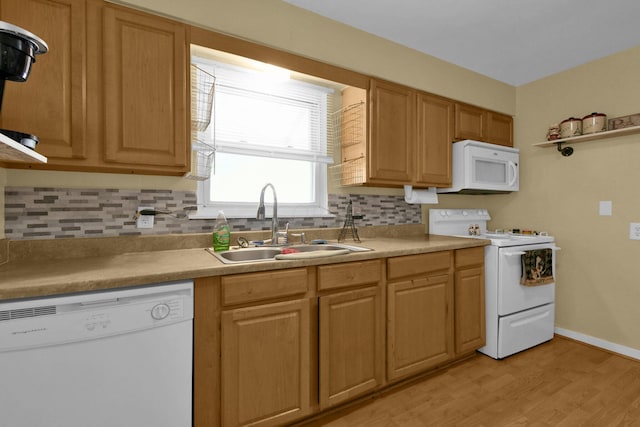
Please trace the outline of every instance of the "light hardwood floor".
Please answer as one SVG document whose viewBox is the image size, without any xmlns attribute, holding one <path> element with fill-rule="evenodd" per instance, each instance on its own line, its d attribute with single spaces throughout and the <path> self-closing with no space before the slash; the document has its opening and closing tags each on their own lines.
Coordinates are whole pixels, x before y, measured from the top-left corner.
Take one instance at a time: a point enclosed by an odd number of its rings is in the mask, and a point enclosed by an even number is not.
<svg viewBox="0 0 640 427">
<path fill-rule="evenodd" d="M 492 427 L 503 426 L 598 426 L 640 426 L 640 362 L 617 355 L 565 338 L 557 336 L 551 341 L 500 361 L 479 354 L 466 361 L 418 382 L 367 401 L 361 405 L 307 425 L 312 426 L 343 427 L 365 426 L 369 427 L 480 426 Z"/>
</svg>

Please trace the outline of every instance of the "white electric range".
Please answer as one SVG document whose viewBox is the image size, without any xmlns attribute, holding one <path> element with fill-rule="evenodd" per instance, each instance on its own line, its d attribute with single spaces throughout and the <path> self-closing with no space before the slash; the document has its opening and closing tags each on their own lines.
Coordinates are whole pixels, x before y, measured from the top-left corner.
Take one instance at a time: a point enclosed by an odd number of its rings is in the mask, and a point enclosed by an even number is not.
<svg viewBox="0 0 640 427">
<path fill-rule="evenodd" d="M 555 272 L 556 247 L 554 238 L 543 233 L 537 234 L 523 234 L 503 232 L 487 232 L 487 223 L 491 218 L 486 209 L 429 209 L 429 233 L 434 234 L 470 238 L 478 238 L 490 240 L 491 244 L 485 247 L 485 289 L 486 345 L 478 351 L 496 359 L 501 359 L 552 339 L 554 330 Z M 542 272 L 545 277 L 535 277 L 537 272 Z M 540 269 L 533 268 L 534 263 L 541 265 Z"/>
</svg>

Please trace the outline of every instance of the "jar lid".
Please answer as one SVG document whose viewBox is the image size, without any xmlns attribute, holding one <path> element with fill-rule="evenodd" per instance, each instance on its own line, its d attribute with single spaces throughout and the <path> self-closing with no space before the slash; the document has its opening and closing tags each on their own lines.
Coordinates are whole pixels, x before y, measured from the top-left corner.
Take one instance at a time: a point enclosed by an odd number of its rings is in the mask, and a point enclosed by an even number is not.
<svg viewBox="0 0 640 427">
<path fill-rule="evenodd" d="M 581 121 L 581 119 L 573 117 L 569 117 L 571 118 L 566 119 L 561 122 L 561 124 L 564 123 L 574 121 Z"/>
<path fill-rule="evenodd" d="M 588 115 L 583 117 L 583 121 L 585 119 L 597 117 L 606 117 L 606 115 L 607 114 L 594 112 Z"/>
</svg>

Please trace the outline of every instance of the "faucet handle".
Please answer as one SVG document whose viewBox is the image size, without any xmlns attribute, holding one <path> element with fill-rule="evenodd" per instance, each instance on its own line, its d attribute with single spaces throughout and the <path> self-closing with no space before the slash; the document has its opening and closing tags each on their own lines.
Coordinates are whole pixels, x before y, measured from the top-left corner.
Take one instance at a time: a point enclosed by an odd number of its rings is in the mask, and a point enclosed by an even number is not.
<svg viewBox="0 0 640 427">
<path fill-rule="evenodd" d="M 306 237 L 304 232 L 300 232 L 302 233 L 291 233 L 291 236 L 296 237 L 300 237 L 300 243 L 302 244 L 306 244 Z"/>
</svg>

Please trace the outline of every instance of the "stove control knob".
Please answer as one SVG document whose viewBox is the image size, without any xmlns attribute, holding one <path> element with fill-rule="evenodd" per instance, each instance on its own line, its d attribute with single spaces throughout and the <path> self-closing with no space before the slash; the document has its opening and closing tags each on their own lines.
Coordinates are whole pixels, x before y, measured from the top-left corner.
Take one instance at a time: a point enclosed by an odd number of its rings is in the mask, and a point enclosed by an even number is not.
<svg viewBox="0 0 640 427">
<path fill-rule="evenodd" d="M 468 211 L 464 210 L 463 209 L 462 214 L 463 216 L 467 216 L 468 215 Z"/>
</svg>

